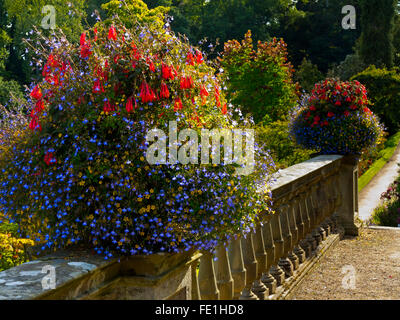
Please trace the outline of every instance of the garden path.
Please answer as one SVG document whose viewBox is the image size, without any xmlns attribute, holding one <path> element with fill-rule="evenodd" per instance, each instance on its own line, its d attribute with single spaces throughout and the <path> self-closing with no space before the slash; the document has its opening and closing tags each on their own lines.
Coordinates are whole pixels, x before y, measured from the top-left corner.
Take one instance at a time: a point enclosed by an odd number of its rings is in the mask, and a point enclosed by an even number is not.
<svg viewBox="0 0 400 320">
<path fill-rule="evenodd" d="M 386 191 L 390 185 L 394 180 L 397 177 L 399 168 L 398 164 L 400 163 L 400 144 L 396 150 L 393 156 L 368 184 L 364 188 L 359 194 L 359 218 L 364 221 L 368 220 L 371 216 L 375 208 L 379 205 L 380 201 L 380 197 L 382 193 Z"/>
<path fill-rule="evenodd" d="M 315 268 L 294 291 L 291 298 L 295 300 L 394 300 L 400 299 L 400 228 L 382 229 L 374 229 L 366 228 L 361 231 L 359 238 L 344 238 L 333 250 L 329 250 L 325 257 L 319 261 Z"/>
</svg>

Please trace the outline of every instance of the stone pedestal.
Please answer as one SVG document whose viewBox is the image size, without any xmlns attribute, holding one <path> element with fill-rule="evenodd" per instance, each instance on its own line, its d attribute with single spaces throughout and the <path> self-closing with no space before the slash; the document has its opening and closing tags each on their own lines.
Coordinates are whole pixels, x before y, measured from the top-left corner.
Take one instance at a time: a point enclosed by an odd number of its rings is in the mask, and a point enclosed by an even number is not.
<svg viewBox="0 0 400 320">
<path fill-rule="evenodd" d="M 342 158 L 342 160 L 339 175 L 339 189 L 341 192 L 341 206 L 337 209 L 338 217 L 338 222 L 344 229 L 345 235 L 354 236 L 359 236 L 359 229 L 355 222 L 355 218 L 358 213 L 358 168 L 359 156 L 346 156 Z"/>
</svg>

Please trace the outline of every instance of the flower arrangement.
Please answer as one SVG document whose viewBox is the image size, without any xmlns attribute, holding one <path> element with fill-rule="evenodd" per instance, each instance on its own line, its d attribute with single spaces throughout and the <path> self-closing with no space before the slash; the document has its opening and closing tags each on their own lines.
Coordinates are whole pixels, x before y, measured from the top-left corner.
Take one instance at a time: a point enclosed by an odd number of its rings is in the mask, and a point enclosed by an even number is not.
<svg viewBox="0 0 400 320">
<path fill-rule="evenodd" d="M 379 120 L 371 111 L 368 107 L 369 103 L 366 88 L 357 81 L 349 82 L 344 82 L 334 79 L 328 79 L 317 83 L 306 103 L 302 106 L 296 108 L 291 114 L 290 133 L 297 143 L 306 149 L 314 150 L 319 153 L 326 154 L 358 155 L 367 149 L 374 145 L 379 144 L 384 137 L 384 129 Z"/>
<path fill-rule="evenodd" d="M 129 29 L 116 19 L 111 23 L 101 22 L 81 35 L 79 44 L 71 44 L 61 34 L 45 40 L 50 48 L 42 68 L 43 81 L 33 85 L 30 95 L 30 120 L 23 139 L 12 146 L 11 154 L 0 157 L 0 209 L 11 221 L 18 224 L 21 233 L 42 244 L 42 248 L 57 248 L 84 243 L 92 246 L 97 253 L 109 258 L 117 254 L 129 255 L 150 254 L 157 252 L 178 252 L 193 248 L 207 250 L 237 234 L 249 232 L 254 226 L 260 212 L 267 215 L 271 210 L 271 196 L 267 187 L 264 195 L 257 192 L 257 170 L 250 176 L 234 176 L 235 165 L 184 165 L 180 164 L 150 165 L 146 162 L 146 133 L 153 128 L 166 128 L 170 120 L 177 121 L 178 128 L 206 129 L 217 128 L 234 128 L 243 125 L 232 120 L 233 112 L 228 106 L 214 70 L 200 51 L 166 30 L 155 30 L 144 25 L 136 25 Z M 269 155 L 259 152 L 257 156 L 258 169 L 266 175 L 271 171 L 273 163 Z"/>
</svg>

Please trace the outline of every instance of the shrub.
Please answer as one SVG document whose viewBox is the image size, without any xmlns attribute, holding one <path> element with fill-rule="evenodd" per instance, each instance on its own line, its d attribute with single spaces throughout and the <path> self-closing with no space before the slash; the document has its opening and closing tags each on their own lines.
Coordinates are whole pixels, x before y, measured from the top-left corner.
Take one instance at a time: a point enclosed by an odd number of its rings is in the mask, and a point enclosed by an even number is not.
<svg viewBox="0 0 400 320">
<path fill-rule="evenodd" d="M 324 79 L 324 75 L 318 70 L 318 66 L 314 65 L 311 61 L 304 58 L 298 69 L 295 73 L 295 77 L 296 81 L 298 81 L 301 86 L 305 91 L 310 92 L 314 87 L 315 83 L 316 83 Z"/>
<path fill-rule="evenodd" d="M 33 241 L 28 239 L 18 239 L 14 237 L 9 233 L 0 233 L 0 272 L 7 269 L 18 265 L 27 261 L 27 258 L 25 252 L 26 248 L 33 245 Z"/>
<path fill-rule="evenodd" d="M 378 69 L 374 66 L 371 66 L 367 69 L 351 78 L 354 80 L 358 80 L 367 88 L 371 102 L 372 102 L 371 110 L 379 116 L 391 134 L 396 133 L 400 128 L 400 75 L 398 69 L 390 70 L 382 69 Z"/>
<path fill-rule="evenodd" d="M 113 26 L 103 22 L 82 34 L 79 45 L 72 45 L 62 36 L 48 40 L 53 52 L 47 53 L 48 58 L 43 70 L 43 81 L 33 86 L 29 101 L 32 106 L 31 119 L 25 139 L 13 146 L 9 156 L 0 158 L 0 209 L 19 225 L 22 233 L 43 244 L 42 248 L 58 248 L 80 243 L 93 246 L 96 252 L 109 258 L 116 254 L 132 255 L 159 252 L 177 252 L 191 248 L 208 249 L 238 233 L 251 231 L 260 212 L 268 213 L 270 209 L 270 193 L 260 194 L 256 192 L 258 180 L 257 171 L 247 176 L 234 175 L 237 165 L 195 165 L 171 164 L 150 166 L 146 161 L 147 142 L 145 136 L 153 128 L 167 129 L 171 120 L 177 120 L 178 130 L 184 128 L 203 129 L 244 127 L 243 123 L 235 124 L 232 120 L 232 108 L 228 107 L 222 88 L 202 53 L 170 33 L 140 25 L 129 29 L 115 20 Z M 266 176 L 271 169 L 271 159 L 259 152 L 257 167 Z"/>
<path fill-rule="evenodd" d="M 227 92 L 227 98 L 235 105 L 240 107 L 244 113 L 250 113 L 253 117 L 255 122 L 258 123 L 262 121 L 267 124 L 279 120 L 285 120 L 290 109 L 296 104 L 297 98 L 297 89 L 292 79 L 293 69 L 291 65 L 287 60 L 287 50 L 286 45 L 283 40 L 278 40 L 274 38 L 271 42 L 258 42 L 256 50 L 253 46 L 250 30 L 248 32 L 241 43 L 235 40 L 228 41 L 224 47 L 224 51 L 220 60 L 221 65 L 224 71 L 222 76 L 226 80 Z"/>
<path fill-rule="evenodd" d="M 393 227 L 397 227 L 400 223 L 400 177 L 397 178 L 390 186 L 386 192 L 381 195 L 381 199 L 384 202 L 376 208 L 373 213 L 371 220 L 372 223 L 377 225 Z"/>
<path fill-rule="evenodd" d="M 278 121 L 265 125 L 259 125 L 257 128 L 258 143 L 264 146 L 264 148 L 269 150 L 272 157 L 276 165 L 276 169 L 283 169 L 301 162 L 308 160 L 313 152 L 300 148 L 291 138 L 289 134 L 289 121 Z"/>
<path fill-rule="evenodd" d="M 16 81 L 12 80 L 8 81 L 3 79 L 0 75 L 0 105 L 7 105 L 9 109 L 10 108 L 15 108 L 25 103 L 24 96 L 23 94 L 20 86 Z M 2 114 L 0 114 L 0 118 L 2 118 Z"/>
<path fill-rule="evenodd" d="M 315 85 L 307 104 L 299 107 L 292 113 L 291 131 L 291 135 L 296 140 L 298 144 L 307 149 L 316 151 L 323 154 L 360 154 L 368 148 L 380 142 L 383 137 L 383 130 L 376 116 L 375 117 L 368 107 L 367 90 L 358 82 L 343 82 L 333 79 L 328 79 Z"/>
</svg>

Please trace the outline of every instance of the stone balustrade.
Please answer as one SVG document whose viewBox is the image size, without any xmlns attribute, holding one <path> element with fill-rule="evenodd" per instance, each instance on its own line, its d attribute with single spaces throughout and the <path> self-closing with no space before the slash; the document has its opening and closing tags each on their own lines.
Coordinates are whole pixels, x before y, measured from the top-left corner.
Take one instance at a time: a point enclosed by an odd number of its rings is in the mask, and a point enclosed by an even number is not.
<svg viewBox="0 0 400 320">
<path fill-rule="evenodd" d="M 320 156 L 278 172 L 275 177 L 276 181 L 272 187 L 275 214 L 266 215 L 253 234 L 239 235 L 228 244 L 218 246 L 214 253 L 207 252 L 186 254 L 182 259 L 179 255 L 170 256 L 162 254 L 149 258 L 143 257 L 126 258 L 119 261 L 101 262 L 98 257 L 65 257 L 52 260 L 40 259 L 0 273 L 0 299 L 179 299 L 228 300 L 234 299 L 255 300 L 277 299 L 282 298 L 289 287 L 307 271 L 312 260 L 326 243 L 331 243 L 339 231 L 349 235 L 356 235 L 358 231 L 355 221 L 355 216 L 358 209 L 357 162 L 355 158 L 338 156 Z M 58 264 L 55 288 L 43 291 L 43 276 L 40 272 L 42 266 L 53 263 Z M 78 272 L 70 268 L 79 268 Z"/>
<path fill-rule="evenodd" d="M 275 214 L 266 216 L 262 223 L 257 227 L 255 233 L 244 236 L 239 236 L 226 247 L 222 246 L 218 247 L 214 256 L 209 253 L 203 255 L 200 260 L 199 275 L 200 294 L 202 299 L 237 299 L 252 300 L 273 298 L 279 297 L 303 270 L 302 266 L 317 253 L 323 242 L 333 233 L 337 233 L 339 228 L 343 228 L 343 232 L 350 235 L 357 235 L 357 227 L 354 221 L 357 208 L 357 161 L 352 158 L 336 156 L 321 156 L 286 169 L 277 174 L 275 183 L 272 188 Z"/>
</svg>

